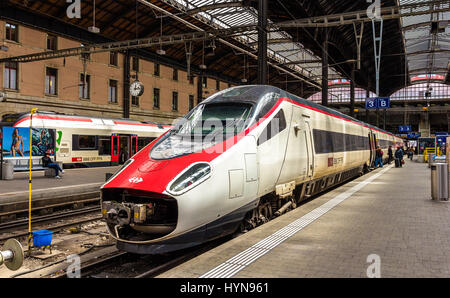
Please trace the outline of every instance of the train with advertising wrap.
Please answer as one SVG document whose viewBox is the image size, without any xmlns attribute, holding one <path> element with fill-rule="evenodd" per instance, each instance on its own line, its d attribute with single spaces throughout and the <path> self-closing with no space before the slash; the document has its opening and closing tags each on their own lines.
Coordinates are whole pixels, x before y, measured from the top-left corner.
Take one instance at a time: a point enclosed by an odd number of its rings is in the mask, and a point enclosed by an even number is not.
<svg viewBox="0 0 450 298">
<path fill-rule="evenodd" d="M 369 171 L 375 157 L 375 150 L 378 145 L 387 153 L 388 146 L 403 146 L 402 140 L 390 133 L 331 109 L 298 97 L 275 87 L 262 85 L 233 87 L 217 93 L 203 101 L 163 135 L 145 147 L 122 166 L 101 188 L 102 212 L 110 234 L 116 239 L 118 248 L 130 252 L 144 254 L 156 254 L 190 247 L 234 232 L 239 229 L 247 230 L 297 206 L 299 202 L 342 182 Z"/>
<path fill-rule="evenodd" d="M 55 160 L 63 163 L 64 167 L 84 167 L 118 165 L 122 153 L 127 159 L 135 154 L 141 149 L 167 131 L 172 126 L 158 123 L 137 121 L 138 120 L 103 118 L 62 114 L 53 112 L 40 111 L 32 116 L 32 128 L 55 129 Z M 30 128 L 31 115 L 28 113 L 16 114 L 5 115 L 1 121 L 4 126 L 20 127 Z"/>
</svg>

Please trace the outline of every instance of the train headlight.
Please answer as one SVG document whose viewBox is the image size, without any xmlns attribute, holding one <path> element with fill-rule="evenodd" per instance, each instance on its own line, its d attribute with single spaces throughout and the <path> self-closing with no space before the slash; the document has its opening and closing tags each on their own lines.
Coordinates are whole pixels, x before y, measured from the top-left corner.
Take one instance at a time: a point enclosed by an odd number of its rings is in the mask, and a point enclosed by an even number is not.
<svg viewBox="0 0 450 298">
<path fill-rule="evenodd" d="M 169 184 L 168 191 L 169 192 L 175 195 L 181 194 L 193 188 L 201 183 L 210 177 L 211 173 L 211 166 L 207 163 L 197 163 L 192 165 L 181 173 L 174 179 L 172 183 Z"/>
</svg>

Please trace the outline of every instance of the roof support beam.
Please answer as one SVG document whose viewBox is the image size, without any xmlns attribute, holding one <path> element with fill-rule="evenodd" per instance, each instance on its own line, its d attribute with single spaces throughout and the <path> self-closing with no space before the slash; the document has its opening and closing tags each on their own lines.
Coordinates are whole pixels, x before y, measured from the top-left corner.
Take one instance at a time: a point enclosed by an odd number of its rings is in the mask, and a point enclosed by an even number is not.
<svg viewBox="0 0 450 298">
<path fill-rule="evenodd" d="M 346 25 L 350 25 L 356 22 L 367 22 L 372 21 L 372 17 L 368 16 L 366 10 L 337 14 L 306 18 L 276 23 L 275 22 L 274 27 L 283 28 L 318 27 L 330 27 Z M 438 0 L 434 1 L 429 1 L 397 6 L 385 7 L 380 8 L 380 17 L 385 20 L 390 19 L 395 19 L 403 17 L 428 14 L 442 12 L 447 12 L 450 4 L 450 0 Z"/>
<path fill-rule="evenodd" d="M 239 27 L 239 29 L 234 28 L 216 31 L 212 33 L 208 32 L 198 32 L 146 38 L 124 41 L 94 44 L 84 47 L 80 47 L 64 49 L 53 51 L 48 51 L 37 53 L 0 59 L 0 63 L 8 61 L 15 62 L 30 62 L 65 57 L 104 52 L 143 48 L 148 48 L 161 45 L 166 45 L 181 44 L 187 42 L 191 42 L 215 39 L 218 36 L 223 36 L 228 34 L 224 31 L 227 31 L 231 33 L 235 33 L 235 30 L 240 30 L 243 28 Z"/>
<path fill-rule="evenodd" d="M 247 6 L 249 5 L 248 1 L 236 1 L 234 2 L 228 2 L 216 3 L 208 5 L 206 5 L 196 8 L 186 11 L 187 16 L 188 15 L 193 15 L 202 12 L 204 12 L 217 9 L 235 7 L 240 7 Z"/>
<path fill-rule="evenodd" d="M 146 0 L 136 0 L 145 5 L 165 14 L 188 26 L 188 27 L 198 31 L 206 31 L 201 28 L 178 16 L 158 6 L 153 4 Z M 308 84 L 320 89 L 320 85 L 316 83 L 302 77 L 296 70 L 279 66 L 275 63 L 271 61 L 267 61 L 267 64 L 272 66 L 274 68 L 288 74 L 293 77 L 304 81 Z M 254 54 L 250 51 L 246 49 L 241 46 L 238 46 L 230 42 L 225 40 L 222 38 L 218 38 L 217 40 L 225 45 L 230 47 L 233 49 L 246 54 L 250 57 L 256 60 L 258 59 L 258 56 Z M 168 5 L 182 10 L 179 6 L 175 6 L 168 2 L 168 0 L 160 0 Z M 272 56 L 271 59 L 276 61 Z"/>
</svg>

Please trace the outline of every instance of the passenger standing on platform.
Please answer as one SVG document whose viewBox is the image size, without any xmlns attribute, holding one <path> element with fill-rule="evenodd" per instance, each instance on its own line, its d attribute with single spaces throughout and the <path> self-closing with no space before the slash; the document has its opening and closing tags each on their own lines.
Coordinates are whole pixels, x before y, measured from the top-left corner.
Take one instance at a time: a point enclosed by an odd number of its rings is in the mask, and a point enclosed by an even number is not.
<svg viewBox="0 0 450 298">
<path fill-rule="evenodd" d="M 389 146 L 388 151 L 388 164 L 390 164 L 392 162 L 393 158 L 393 153 L 392 146 Z"/>
<path fill-rule="evenodd" d="M 402 151 L 401 147 L 398 147 L 395 152 L 395 157 L 396 161 L 395 163 L 396 167 L 402 167 L 403 156 L 404 154 L 403 149 Z"/>
<path fill-rule="evenodd" d="M 42 159 L 43 163 L 43 166 L 46 167 L 55 169 L 56 174 L 55 178 L 60 179 L 59 172 L 64 173 L 64 169 L 63 171 L 60 166 L 56 163 L 52 162 L 51 158 L 49 153 L 45 153 L 45 155 Z"/>
<path fill-rule="evenodd" d="M 383 167 L 382 157 L 383 153 L 383 152 L 380 147 L 377 147 L 376 152 L 376 154 L 375 167 L 379 167 L 377 166 Z"/>
<path fill-rule="evenodd" d="M 413 160 L 414 151 L 413 147 L 410 147 L 408 150 L 408 156 L 411 161 Z"/>
<path fill-rule="evenodd" d="M 120 155 L 120 164 L 123 164 L 124 163 L 129 159 L 128 154 L 128 148 L 126 147 L 124 147 Z"/>
</svg>

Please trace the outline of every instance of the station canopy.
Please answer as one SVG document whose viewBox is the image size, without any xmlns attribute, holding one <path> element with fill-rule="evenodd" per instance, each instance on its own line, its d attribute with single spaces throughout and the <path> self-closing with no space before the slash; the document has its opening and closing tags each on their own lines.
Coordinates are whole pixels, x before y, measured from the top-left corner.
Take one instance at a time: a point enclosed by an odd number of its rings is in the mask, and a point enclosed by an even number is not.
<svg viewBox="0 0 450 298">
<path fill-rule="evenodd" d="M 6 0 L 0 16 L 26 22 L 34 21 L 38 27 L 49 23 L 46 29 L 58 31 L 73 37 L 79 37 L 86 44 L 91 44 L 175 35 L 197 32 L 223 32 L 214 37 L 200 41 L 176 43 L 136 49 L 135 54 L 160 59 L 162 63 L 186 67 L 188 57 L 192 72 L 230 79 L 237 83 L 257 83 L 257 43 L 258 0 L 81 0 L 81 18 L 69 18 L 66 14 L 68 2 L 56 0 Z M 343 20 L 348 16 L 356 16 L 356 12 L 364 13 L 370 4 L 365 1 L 343 0 L 338 1 L 332 0 L 315 1 L 305 0 L 268 0 L 268 41 L 269 83 L 306 98 L 322 89 L 322 60 L 324 35 L 328 36 L 328 81 L 342 78 L 350 79 L 354 67 L 355 85 L 375 92 L 376 76 L 373 30 L 372 23 L 366 20 L 362 23 L 363 31 L 360 50 L 360 69 L 355 68 L 358 55 L 354 21 L 330 26 L 300 26 L 301 20 L 330 19 L 334 17 Z M 398 17 L 386 17 L 383 21 L 380 73 L 380 96 L 387 96 L 412 83 L 411 78 L 420 75 L 440 75 L 441 81 L 449 83 L 448 67 L 449 45 L 449 1 L 386 0 L 381 3 L 381 8 L 397 8 L 390 11 Z M 101 33 L 73 34 L 73 29 L 85 31 L 95 23 Z M 166 52 L 164 56 L 156 54 L 161 48 Z M 414 8 L 402 8 L 411 4 L 420 4 Z M 410 12 L 425 11 L 422 15 Z M 289 27 L 288 22 L 298 22 Z M 431 13 L 439 8 L 441 12 Z"/>
</svg>

